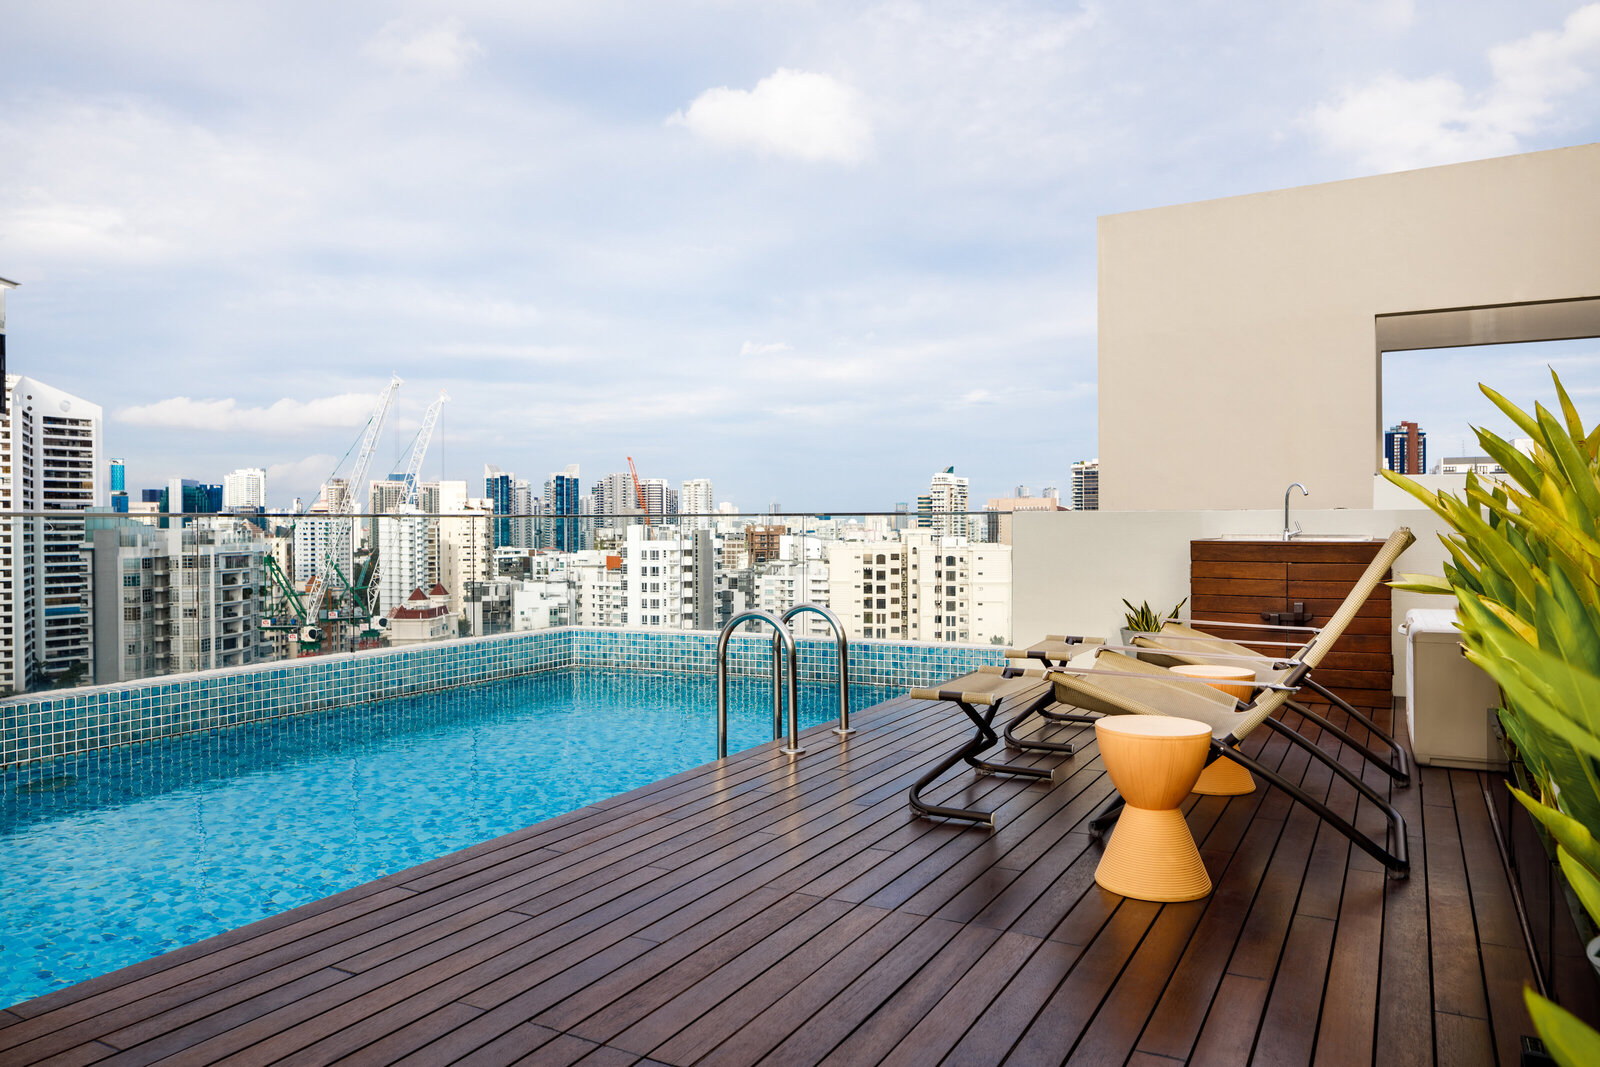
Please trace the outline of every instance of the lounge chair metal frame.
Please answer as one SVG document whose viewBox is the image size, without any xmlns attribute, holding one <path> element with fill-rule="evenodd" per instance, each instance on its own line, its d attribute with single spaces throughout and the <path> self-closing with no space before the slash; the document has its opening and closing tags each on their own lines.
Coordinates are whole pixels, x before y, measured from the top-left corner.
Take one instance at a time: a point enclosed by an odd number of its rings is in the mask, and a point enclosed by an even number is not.
<svg viewBox="0 0 1600 1067">
<path fill-rule="evenodd" d="M 919 814 L 974 822 L 993 828 L 996 824 L 993 812 L 934 804 L 924 800 L 920 793 L 946 772 L 963 761 L 980 775 L 993 774 L 1053 781 L 1053 768 L 1028 767 L 997 763 L 978 758 L 980 754 L 996 746 L 1001 741 L 993 723 L 1003 704 L 1028 687 L 1024 685 L 1005 685 L 1010 679 L 997 667 L 987 667 L 935 687 L 912 689 L 911 697 L 955 703 L 975 726 L 974 735 L 919 778 L 908 790 L 909 805 Z M 1053 700 L 1052 689 L 1047 686 L 1027 701 L 1021 711 L 1001 729 L 1006 730 Z M 1049 743 L 1052 751 L 1072 752 L 1072 746 Z"/>
<path fill-rule="evenodd" d="M 1310 676 L 1315 668 L 1333 647 L 1401 553 L 1416 540 L 1408 527 L 1399 527 L 1387 539 L 1339 607 L 1322 628 L 1192 619 L 1185 623 L 1170 621 L 1159 631 L 1134 634 L 1132 640 L 1139 657 L 1159 664 L 1220 662 L 1253 663 L 1263 672 L 1282 672 L 1284 681 L 1292 673 L 1295 686 L 1311 691 L 1345 713 L 1352 722 L 1358 723 L 1389 750 L 1387 757 L 1355 739 L 1351 733 L 1295 699 L 1285 700 L 1285 707 L 1339 739 L 1402 786 L 1410 785 L 1411 768 L 1407 754 L 1390 733 L 1380 728 L 1371 718 Z M 1251 642 L 1294 649 L 1295 653 L 1277 657 L 1258 654 L 1250 647 L 1192 629 L 1193 624 L 1240 629 L 1309 633 L 1310 638 L 1298 646 L 1285 642 Z M 1186 644 L 1196 646 L 1193 652 L 1184 650 Z"/>
<path fill-rule="evenodd" d="M 1075 750 L 1073 745 L 1032 738 L 1018 738 L 1015 731 L 1030 714 L 1036 713 L 1042 718 L 1056 724 L 1092 724 L 1096 717 L 1052 710 L 1047 703 L 1015 717 L 1005 725 L 1002 735 L 1008 747 L 1023 751 L 1041 751 L 1070 754 Z M 1091 645 L 1104 645 L 1104 638 L 1073 635 L 1046 635 L 1040 642 L 1023 649 L 1006 649 L 1006 659 L 1025 659 L 1040 662 L 1046 669 L 1059 664 L 1064 664 Z M 1009 666 L 1002 668 L 1002 674 L 1008 678 L 1022 676 L 1027 669 Z"/>
<path fill-rule="evenodd" d="M 1103 714 L 1165 714 L 1197 718 L 1213 726 L 1210 761 L 1222 757 L 1237 762 L 1307 807 L 1399 878 L 1407 876 L 1410 868 L 1405 818 L 1390 802 L 1335 757 L 1272 716 L 1310 667 L 1297 663 L 1285 680 L 1262 690 L 1248 703 L 1236 700 L 1198 680 L 1186 678 L 1104 648 L 1096 656 L 1119 656 L 1119 664 L 1108 669 L 1057 667 L 1044 673 L 1055 685 L 1058 701 Z M 1385 840 L 1381 845 L 1327 805 L 1256 760 L 1236 750 L 1236 746 L 1258 726 L 1265 726 L 1314 758 L 1380 810 L 1386 818 Z M 1090 832 L 1098 834 L 1114 822 L 1124 801 L 1114 795 L 1090 821 Z M 1119 690 L 1119 683 L 1101 684 L 1112 679 L 1136 679 L 1155 685 L 1142 698 Z M 1162 707 L 1149 702 L 1158 699 Z"/>
</svg>

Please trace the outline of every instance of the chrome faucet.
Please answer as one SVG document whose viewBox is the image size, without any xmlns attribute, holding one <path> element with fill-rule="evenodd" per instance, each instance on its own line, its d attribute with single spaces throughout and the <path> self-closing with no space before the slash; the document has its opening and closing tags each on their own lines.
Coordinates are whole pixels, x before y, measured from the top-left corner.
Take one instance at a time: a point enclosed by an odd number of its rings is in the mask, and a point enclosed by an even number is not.
<svg viewBox="0 0 1600 1067">
<path fill-rule="evenodd" d="M 1309 492 L 1303 484 L 1297 482 L 1292 484 L 1285 490 L 1284 507 L 1284 527 L 1282 537 L 1284 541 L 1289 541 L 1297 534 L 1301 532 L 1300 525 L 1296 522 L 1291 532 L 1289 517 L 1289 506 L 1291 491 L 1298 487 L 1304 496 L 1309 496 Z"/>
</svg>

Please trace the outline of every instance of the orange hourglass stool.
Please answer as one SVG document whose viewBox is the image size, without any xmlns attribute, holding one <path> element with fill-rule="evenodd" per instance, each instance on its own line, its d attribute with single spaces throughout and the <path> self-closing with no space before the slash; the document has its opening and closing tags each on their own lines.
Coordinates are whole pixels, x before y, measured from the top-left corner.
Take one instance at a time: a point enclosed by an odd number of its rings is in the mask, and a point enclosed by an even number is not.
<svg viewBox="0 0 1600 1067">
<path fill-rule="evenodd" d="M 1191 790 L 1202 769 L 1212 738 L 1210 727 L 1201 722 L 1167 716 L 1130 714 L 1103 717 L 1095 722 L 1100 757 L 1125 803 L 1095 873 L 1095 881 L 1110 892 L 1138 899 L 1163 902 L 1193 900 L 1208 895 L 1213 886 L 1178 805 Z"/>
<path fill-rule="evenodd" d="M 1256 673 L 1248 667 L 1201 664 L 1177 665 L 1168 668 L 1174 673 L 1201 680 L 1243 702 L 1247 702 L 1251 699 Z M 1256 784 L 1250 773 L 1245 767 L 1226 758 L 1218 758 L 1204 769 L 1192 791 L 1199 794 L 1228 796 L 1249 794 L 1255 790 Z"/>
</svg>

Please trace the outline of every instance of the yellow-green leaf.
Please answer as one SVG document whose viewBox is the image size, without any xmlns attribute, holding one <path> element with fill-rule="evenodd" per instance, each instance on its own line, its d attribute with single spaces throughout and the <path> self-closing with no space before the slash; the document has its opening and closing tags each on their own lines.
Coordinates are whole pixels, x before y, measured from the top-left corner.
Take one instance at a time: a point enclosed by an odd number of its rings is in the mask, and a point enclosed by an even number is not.
<svg viewBox="0 0 1600 1067">
<path fill-rule="evenodd" d="M 1530 989 L 1525 987 L 1525 1002 L 1530 1016 L 1549 1054 L 1563 1067 L 1592 1067 L 1600 1062 L 1600 1034 L 1569 1012 Z"/>
</svg>

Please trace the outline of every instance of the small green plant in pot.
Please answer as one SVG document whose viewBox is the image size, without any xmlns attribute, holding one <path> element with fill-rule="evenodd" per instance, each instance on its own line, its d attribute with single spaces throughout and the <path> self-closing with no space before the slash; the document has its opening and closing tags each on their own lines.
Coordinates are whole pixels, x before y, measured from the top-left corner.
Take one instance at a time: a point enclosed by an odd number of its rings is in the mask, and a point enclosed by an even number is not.
<svg viewBox="0 0 1600 1067">
<path fill-rule="evenodd" d="M 1134 634 L 1156 632 L 1160 631 L 1165 621 L 1178 618 L 1179 612 L 1187 600 L 1186 596 L 1164 617 L 1159 615 L 1146 599 L 1137 609 L 1127 600 L 1122 600 L 1127 610 L 1125 614 L 1125 624 L 1122 635 L 1124 644 L 1130 643 Z"/>
</svg>

